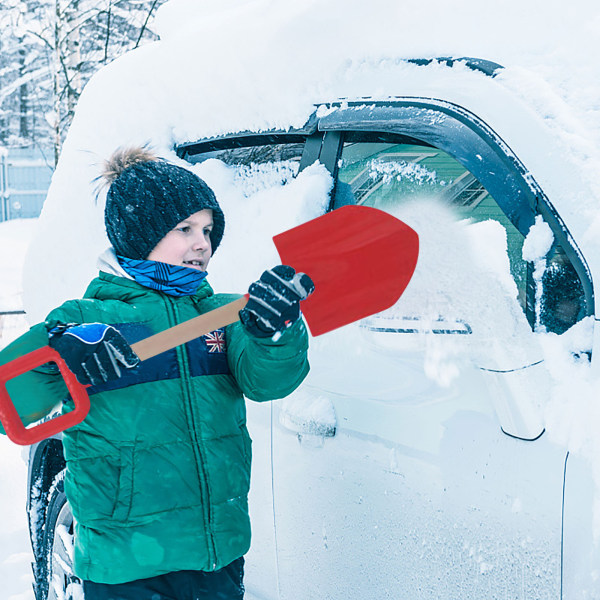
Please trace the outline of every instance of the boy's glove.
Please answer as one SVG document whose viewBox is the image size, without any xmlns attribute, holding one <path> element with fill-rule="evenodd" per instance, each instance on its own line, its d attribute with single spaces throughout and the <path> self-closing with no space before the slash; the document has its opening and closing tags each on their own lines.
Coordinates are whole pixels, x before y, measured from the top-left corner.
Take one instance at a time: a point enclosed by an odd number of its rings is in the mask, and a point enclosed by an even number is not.
<svg viewBox="0 0 600 600">
<path fill-rule="evenodd" d="M 310 295 L 314 290 L 314 284 L 308 275 L 296 272 L 291 266 L 279 265 L 272 269 L 265 271 L 257 282 L 252 283 L 249 288 L 249 299 L 247 304 L 239 313 L 242 324 L 250 334 L 260 338 L 272 337 L 275 333 L 283 331 L 298 319 L 300 315 L 299 303 Z"/>
<path fill-rule="evenodd" d="M 121 370 L 119 364 L 126 369 L 131 369 L 138 365 L 140 360 L 123 337 L 114 327 L 98 323 L 78 325 L 60 325 L 50 330 L 49 345 L 58 352 L 82 385 L 97 385 L 121 377 Z"/>
</svg>

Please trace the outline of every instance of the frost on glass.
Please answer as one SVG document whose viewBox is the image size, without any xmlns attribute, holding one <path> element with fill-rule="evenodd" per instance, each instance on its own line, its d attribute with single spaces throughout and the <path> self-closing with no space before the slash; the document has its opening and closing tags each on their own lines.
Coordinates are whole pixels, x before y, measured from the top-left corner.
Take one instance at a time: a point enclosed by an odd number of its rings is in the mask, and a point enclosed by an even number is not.
<svg viewBox="0 0 600 600">
<path fill-rule="evenodd" d="M 395 320 L 398 329 L 461 334 L 489 333 L 490 321 L 497 325 L 504 317 L 511 330 L 530 331 L 525 315 L 527 266 L 521 255 L 523 238 L 476 178 L 454 159 L 438 149 L 425 146 L 371 142 L 346 144 L 341 158 L 337 194 L 351 196 L 356 203 L 385 210 L 402 219 L 419 233 L 420 241 L 420 257 L 413 279 L 404 295 L 396 305 L 379 318 Z"/>
<path fill-rule="evenodd" d="M 250 196 L 264 190 L 278 186 L 282 186 L 290 182 L 298 173 L 299 164 L 297 161 L 289 160 L 271 163 L 252 163 L 249 165 L 241 165 L 236 168 L 234 178 L 234 184 L 238 186 L 245 196 Z"/>
<path fill-rule="evenodd" d="M 389 183 L 394 180 L 400 182 L 405 181 L 414 183 L 416 185 L 435 184 L 437 180 L 437 175 L 435 171 L 432 171 L 414 162 L 373 160 L 370 163 L 369 177 L 374 180 L 382 181 L 385 184 Z M 439 184 L 444 185 L 445 181 Z"/>
</svg>

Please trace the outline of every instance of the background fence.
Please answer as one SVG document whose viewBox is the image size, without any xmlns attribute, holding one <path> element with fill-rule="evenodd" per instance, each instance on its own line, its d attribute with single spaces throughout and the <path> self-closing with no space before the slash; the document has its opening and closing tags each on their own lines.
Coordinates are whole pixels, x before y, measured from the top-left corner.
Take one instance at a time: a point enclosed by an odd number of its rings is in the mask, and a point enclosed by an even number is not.
<svg viewBox="0 0 600 600">
<path fill-rule="evenodd" d="M 16 148 L 4 149 L 0 148 L 0 221 L 18 218 L 31 218 L 39 216 L 50 182 L 53 170 L 43 153 L 37 148 Z"/>
</svg>

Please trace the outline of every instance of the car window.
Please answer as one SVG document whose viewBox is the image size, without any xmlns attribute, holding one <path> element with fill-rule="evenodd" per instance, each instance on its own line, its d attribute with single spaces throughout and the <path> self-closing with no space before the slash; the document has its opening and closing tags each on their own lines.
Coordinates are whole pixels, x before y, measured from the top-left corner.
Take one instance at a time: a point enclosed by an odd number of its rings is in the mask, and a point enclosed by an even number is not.
<svg viewBox="0 0 600 600">
<path fill-rule="evenodd" d="M 211 149 L 208 145 L 205 151 L 185 158 L 193 164 L 201 162 L 211 158 L 215 158 L 224 162 L 229 165 L 244 165 L 248 166 L 253 165 L 277 162 L 289 162 L 296 165 L 296 171 L 300 162 L 305 143 L 276 143 L 265 145 L 256 145 L 241 147 L 231 147 Z"/>
<path fill-rule="evenodd" d="M 224 165 L 231 168 L 237 186 L 247 196 L 274 185 L 284 185 L 296 177 L 301 169 L 302 158 L 305 153 L 305 141 L 288 143 L 283 142 L 279 143 L 268 138 L 258 136 L 254 138 L 235 138 L 216 140 L 182 147 L 177 151 L 186 161 L 202 169 L 202 166 L 215 160 Z"/>
<path fill-rule="evenodd" d="M 521 310 L 521 318 L 525 318 L 532 329 L 537 322 L 549 331 L 561 333 L 585 315 L 583 288 L 575 271 L 561 247 L 556 244 L 547 260 L 542 283 L 543 291 L 536 307 L 536 285 L 533 279 L 533 265 L 522 258 L 525 237 L 505 214 L 498 203 L 471 172 L 446 152 L 431 146 L 378 135 L 371 138 L 363 133 L 358 135 L 346 134 L 339 161 L 334 206 L 353 203 L 376 207 L 415 221 L 425 249 L 435 243 L 438 254 L 437 262 L 446 264 L 446 270 L 455 271 L 456 277 L 443 283 L 445 290 L 438 289 L 437 318 L 431 310 L 428 314 L 404 314 L 404 325 L 388 326 L 399 331 L 414 331 L 414 320 L 428 318 L 428 331 L 444 333 L 470 333 L 470 321 L 477 318 L 477 305 L 490 300 L 475 292 L 471 303 L 464 297 L 471 292 L 460 288 L 475 290 L 478 282 L 485 288 L 485 273 L 489 268 L 470 270 L 480 257 L 473 254 L 490 254 L 489 262 L 500 260 L 501 256 L 492 257 L 492 241 L 498 238 L 496 255 L 504 254 L 508 259 L 508 268 L 515 289 L 510 290 L 511 282 L 505 282 L 503 293 L 516 299 Z M 473 234 L 479 238 L 470 253 L 457 248 Z M 451 220 L 464 226 L 462 233 L 457 234 Z M 420 215 L 419 203 L 431 216 Z M 421 298 L 429 296 L 426 289 L 420 289 Z M 438 221 L 443 213 L 450 219 L 446 222 Z M 502 273 L 497 272 L 494 277 L 502 279 Z M 380 321 L 373 327 L 384 327 Z M 432 275 L 429 284 L 436 284 Z M 410 309 L 419 313 L 420 307 Z M 445 241 L 445 228 L 449 232 Z M 513 315 L 513 308 L 506 308 Z M 502 235 L 505 241 L 502 249 Z"/>
</svg>

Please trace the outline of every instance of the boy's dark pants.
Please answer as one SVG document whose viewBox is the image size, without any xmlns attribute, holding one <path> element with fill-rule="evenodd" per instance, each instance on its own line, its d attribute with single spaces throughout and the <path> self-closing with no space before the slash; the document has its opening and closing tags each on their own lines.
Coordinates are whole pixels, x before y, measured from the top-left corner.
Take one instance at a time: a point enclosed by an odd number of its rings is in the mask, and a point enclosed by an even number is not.
<svg viewBox="0 0 600 600">
<path fill-rule="evenodd" d="M 243 578 L 244 558 L 241 557 L 218 571 L 208 572 L 189 570 L 173 572 L 154 577 L 121 584 L 101 584 L 88 581 L 83 582 L 85 600 L 243 600 L 244 593 Z"/>
</svg>

